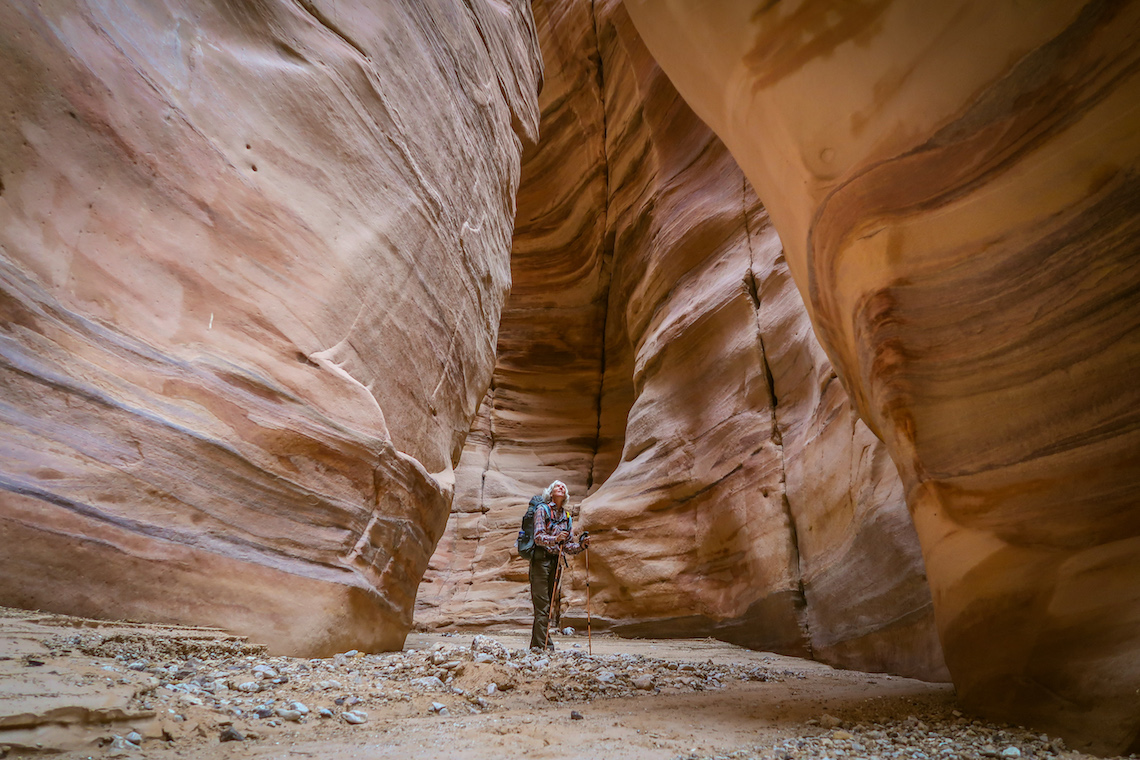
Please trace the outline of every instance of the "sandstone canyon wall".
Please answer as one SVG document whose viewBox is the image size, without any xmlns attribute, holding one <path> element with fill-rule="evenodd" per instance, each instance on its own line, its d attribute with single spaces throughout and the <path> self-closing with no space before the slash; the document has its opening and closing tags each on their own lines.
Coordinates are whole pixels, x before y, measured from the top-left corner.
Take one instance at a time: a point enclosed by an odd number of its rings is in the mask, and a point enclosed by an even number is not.
<svg viewBox="0 0 1140 760">
<path fill-rule="evenodd" d="M 689 3 L 630 1 L 629 11 L 656 58 L 691 105 L 726 143 L 766 203 L 819 336 L 863 418 L 881 435 L 898 467 L 922 545 L 947 664 L 964 703 L 989 715 L 1048 728 L 1097 751 L 1140 751 L 1140 391 L 1133 375 L 1140 363 L 1140 10 L 1138 2 L 726 2 L 698 11 Z"/>
<path fill-rule="evenodd" d="M 531 618 L 526 566 L 514 553 L 514 542 L 522 512 L 531 496 L 555 478 L 565 480 L 576 503 L 592 488 L 597 448 L 620 451 L 621 440 L 607 441 L 598 424 L 605 342 L 600 338 L 605 328 L 612 255 L 605 246 L 607 178 L 604 113 L 598 87 L 598 55 L 589 3 L 536 3 L 532 7 L 542 49 L 544 68 L 539 143 L 524 152 L 511 259 L 512 288 L 501 322 L 493 379 L 457 468 L 452 516 L 420 589 L 416 615 L 418 625 L 521 623 Z"/>
<path fill-rule="evenodd" d="M 291 2 L 14 2 L 0 6 L 0 153 L 0 544 L 0 603 L 76 614 L 219 625 L 293 655 L 399 647 L 410 625 L 415 590 L 450 510 L 452 470 L 492 371 L 500 311 L 509 286 L 509 253 L 522 142 L 536 136 L 540 64 L 532 18 L 525 3 L 482 0 L 381 3 L 323 0 Z"/>
<path fill-rule="evenodd" d="M 858 419 L 815 338 L 766 213 L 723 145 L 682 101 L 643 46 L 621 3 L 535 2 L 533 7 L 546 68 L 539 144 L 525 154 L 512 259 L 513 290 L 505 307 L 494 379 L 458 468 L 453 515 L 419 593 L 416 623 L 436 627 L 527 623 L 531 615 L 525 563 L 514 554 L 514 535 L 528 498 L 556 476 L 568 481 L 581 524 L 594 536 L 591 560 L 594 623 L 628 635 L 712 635 L 749 646 L 814 656 L 839 665 L 945 679 L 920 554 L 897 475 L 884 447 Z M 584 623 L 584 558 L 573 565 L 567 622 Z"/>
</svg>

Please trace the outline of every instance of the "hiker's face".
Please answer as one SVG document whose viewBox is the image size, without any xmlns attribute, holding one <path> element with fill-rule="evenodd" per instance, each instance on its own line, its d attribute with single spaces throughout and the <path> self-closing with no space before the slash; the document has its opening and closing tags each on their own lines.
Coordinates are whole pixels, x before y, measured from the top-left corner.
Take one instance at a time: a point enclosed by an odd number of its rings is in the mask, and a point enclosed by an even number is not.
<svg viewBox="0 0 1140 760">
<path fill-rule="evenodd" d="M 566 500 L 566 489 L 561 485 L 556 485 L 552 490 L 551 495 L 552 501 L 560 505 Z"/>
</svg>

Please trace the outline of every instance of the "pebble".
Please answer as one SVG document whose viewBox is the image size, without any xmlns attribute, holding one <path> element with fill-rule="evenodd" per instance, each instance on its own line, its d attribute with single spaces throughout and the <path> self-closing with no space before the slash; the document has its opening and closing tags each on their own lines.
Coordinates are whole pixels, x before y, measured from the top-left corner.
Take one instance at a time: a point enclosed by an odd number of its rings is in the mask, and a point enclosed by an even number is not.
<svg viewBox="0 0 1140 760">
<path fill-rule="evenodd" d="M 219 742 L 245 741 L 246 737 L 232 726 L 226 726 L 221 732 L 219 738 Z"/>
<path fill-rule="evenodd" d="M 598 682 L 605 684 L 610 684 L 614 683 L 616 679 L 616 675 L 611 671 L 604 671 L 597 675 Z"/>
<path fill-rule="evenodd" d="M 108 755 L 114 757 L 124 755 L 130 750 L 136 750 L 138 747 L 126 741 L 124 737 L 118 735 L 114 735 L 108 747 Z"/>
<path fill-rule="evenodd" d="M 570 714 L 570 720 L 583 720 L 584 716 L 578 711 L 572 710 Z"/>
<path fill-rule="evenodd" d="M 487 683 L 486 692 L 488 696 L 495 694 L 498 688 L 496 683 L 493 682 L 488 684 Z"/>
<path fill-rule="evenodd" d="M 842 725 L 842 721 L 835 717 L 824 713 L 819 720 L 819 725 L 824 728 L 831 729 L 837 728 Z"/>
<path fill-rule="evenodd" d="M 1020 758 L 1022 755 L 1020 749 L 1014 746 L 1009 746 L 1001 751 L 1001 757 L 1006 758 Z"/>
<path fill-rule="evenodd" d="M 261 690 L 261 685 L 252 681 L 250 682 L 245 682 L 239 683 L 236 687 L 237 690 L 248 693 L 255 693 Z"/>
<path fill-rule="evenodd" d="M 415 679 L 410 682 L 412 686 L 416 686 L 425 689 L 436 689 L 441 690 L 445 689 L 445 685 L 443 681 L 436 676 L 429 676 Z"/>
<path fill-rule="evenodd" d="M 502 660 L 507 659 L 509 655 L 505 646 L 500 642 L 488 636 L 482 635 L 476 635 L 473 640 L 471 646 L 472 654 L 485 653 L 496 659 Z"/>
<path fill-rule="evenodd" d="M 138 745 L 142 743 L 143 737 L 136 731 L 132 731 L 126 735 L 125 740 L 133 744 Z"/>
<path fill-rule="evenodd" d="M 322 718 L 331 718 L 335 716 L 332 710 L 326 707 L 323 707 L 318 709 L 318 715 Z"/>
<path fill-rule="evenodd" d="M 634 677 L 631 682 L 636 689 L 650 691 L 654 689 L 654 683 L 653 678 L 647 674 Z"/>
<path fill-rule="evenodd" d="M 289 704 L 289 709 L 296 711 L 303 715 L 309 714 L 310 710 L 306 705 L 298 701 L 294 701 Z"/>
<path fill-rule="evenodd" d="M 342 718 L 345 722 L 356 725 L 365 723 L 367 720 L 367 714 L 362 711 L 349 711 L 342 714 Z"/>
</svg>

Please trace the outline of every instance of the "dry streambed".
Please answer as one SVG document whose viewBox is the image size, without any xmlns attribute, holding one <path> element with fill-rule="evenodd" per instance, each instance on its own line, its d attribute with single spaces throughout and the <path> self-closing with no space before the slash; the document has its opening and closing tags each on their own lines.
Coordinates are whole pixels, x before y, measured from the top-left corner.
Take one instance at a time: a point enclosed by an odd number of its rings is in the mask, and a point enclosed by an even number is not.
<svg viewBox="0 0 1140 760">
<path fill-rule="evenodd" d="M 625 698 L 640 694 L 723 689 L 725 684 L 804 676 L 791 670 L 776 671 L 762 666 L 669 661 L 630 653 L 589 655 L 579 647 L 544 653 L 509 648 L 493 637 L 477 635 L 463 643 L 437 642 L 428 649 L 376 654 L 349 651 L 324 660 L 272 657 L 238 639 L 195 640 L 122 631 L 85 631 L 50 636 L 44 639 L 50 658 L 82 657 L 106 662 L 78 676 L 75 683 L 98 688 L 101 684 L 128 686 L 133 691 L 123 714 L 135 717 L 154 716 L 150 724 L 123 734 L 106 734 L 99 743 L 129 750 L 152 738 L 170 742 L 191 730 L 200 736 L 216 726 L 220 741 L 258 740 L 289 723 L 301 728 L 328 721 L 360 726 L 381 715 L 388 719 L 432 713 L 443 717 L 492 711 L 506 698 L 527 695 L 552 703 L 586 702 L 600 698 Z M 30 668 L 41 662 L 29 657 L 23 663 Z"/>
<path fill-rule="evenodd" d="M 110 623 L 6 610 L 1 616 L 0 757 L 54 751 L 76 756 L 202 757 L 247 756 L 466 758 L 522 753 L 532 757 L 685 758 L 901 758 L 929 760 L 956 758 L 1081 758 L 1058 739 L 1013 727 L 989 725 L 958 712 L 949 687 L 887 676 L 837 671 L 815 663 L 739 649 L 714 641 L 657 642 L 594 638 L 591 656 L 584 636 L 563 637 L 557 652 L 539 653 L 522 649 L 523 636 L 412 635 L 404 652 L 377 654 L 348 652 L 324 659 L 275 658 L 239 639 L 214 630 Z"/>
</svg>

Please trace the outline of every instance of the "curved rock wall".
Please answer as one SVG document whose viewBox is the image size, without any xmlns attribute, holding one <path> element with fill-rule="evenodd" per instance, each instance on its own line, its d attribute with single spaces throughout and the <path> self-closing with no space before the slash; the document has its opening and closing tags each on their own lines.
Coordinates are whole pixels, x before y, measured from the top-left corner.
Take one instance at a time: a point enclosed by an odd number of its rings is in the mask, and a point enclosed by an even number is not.
<svg viewBox="0 0 1140 760">
<path fill-rule="evenodd" d="M 540 67 L 531 17 L 523 3 L 482 2 L 112 3 L 9 3 L 0 8 L 0 150 L 0 448 L 0 603 L 76 614 L 219 625 L 294 655 L 399 647 L 410 625 L 414 592 L 450 510 L 452 470 L 492 370 L 500 310 L 509 286 L 509 250 L 522 142 L 536 135 Z"/>
<path fill-rule="evenodd" d="M 688 101 L 725 141 L 766 203 L 820 337 L 864 419 L 883 437 L 901 475 L 926 559 L 941 640 L 959 695 L 970 707 L 1011 721 L 1044 726 L 1097 751 L 1140 750 L 1140 519 L 1135 495 L 1140 485 L 1140 393 L 1132 375 L 1140 364 L 1140 191 L 1140 3 L 1056 2 L 1037 3 L 722 3 L 696 14 L 691 4 L 638 2 L 628 6 L 651 50 Z"/>
<path fill-rule="evenodd" d="M 513 553 L 514 534 L 528 498 L 555 476 L 570 482 L 572 503 L 584 498 L 578 520 L 596 536 L 591 561 L 594 623 L 631 635 L 713 635 L 745 645 L 813 655 L 839 665 L 945 679 L 916 538 L 903 504 L 901 484 L 881 444 L 857 418 L 816 341 L 766 213 L 727 151 L 681 100 L 645 49 L 620 3 L 551 2 L 534 4 L 546 69 L 540 146 L 525 158 L 512 265 L 515 286 L 505 309 L 494 385 L 460 463 L 453 516 L 420 591 L 416 622 L 430 626 L 523 623 L 531 616 L 525 566 Z M 569 621 L 584 624 L 584 562 L 579 558 L 571 574 Z M 562 287 L 561 272 L 575 272 L 577 288 Z"/>
<path fill-rule="evenodd" d="M 524 153 L 511 258 L 512 290 L 503 312 L 494 376 L 456 470 L 456 492 L 451 519 L 420 589 L 416 615 L 418 625 L 519 623 L 531 619 L 526 567 L 513 551 L 518 527 L 529 498 L 556 477 L 566 482 L 576 503 L 593 487 L 595 464 L 603 470 L 620 453 L 622 426 L 614 434 L 598 427 L 603 368 L 612 362 L 612 351 L 604 340 L 613 247 L 606 241 L 607 176 L 605 114 L 600 91 L 600 64 L 590 4 L 536 2 L 532 6 L 544 61 L 539 144 Z"/>
</svg>

